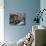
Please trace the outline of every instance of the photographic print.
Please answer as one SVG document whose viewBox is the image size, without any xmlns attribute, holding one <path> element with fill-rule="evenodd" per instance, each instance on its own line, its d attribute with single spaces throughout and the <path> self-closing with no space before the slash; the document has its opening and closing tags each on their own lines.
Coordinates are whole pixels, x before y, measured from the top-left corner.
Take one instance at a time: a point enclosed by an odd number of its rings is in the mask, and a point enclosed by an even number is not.
<svg viewBox="0 0 46 46">
<path fill-rule="evenodd" d="M 14 25 L 25 25 L 25 15 L 23 14 L 22 16 L 22 13 L 17 14 L 13 13 L 12 13 L 8 16 L 10 16 L 9 19 L 9 24 Z"/>
</svg>

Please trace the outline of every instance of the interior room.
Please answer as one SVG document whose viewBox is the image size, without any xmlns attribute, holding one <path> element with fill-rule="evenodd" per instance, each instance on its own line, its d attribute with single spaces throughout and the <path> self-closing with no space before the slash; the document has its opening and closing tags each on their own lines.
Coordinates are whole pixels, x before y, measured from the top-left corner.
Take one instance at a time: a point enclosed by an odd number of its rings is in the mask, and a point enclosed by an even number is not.
<svg viewBox="0 0 46 46">
<path fill-rule="evenodd" d="M 46 15 L 45 17 L 46 13 L 46 5 L 45 7 L 46 3 L 46 0 L 2 0 L 2 2 L 1 0 L 2 4 L 0 3 L 1 4 L 0 7 L 1 7 L 0 10 L 0 12 L 3 14 L 0 14 L 1 18 L 1 22 L 0 26 L 1 30 L 0 33 L 1 31 L 0 35 L 1 39 L 0 40 L 0 46 L 46 46 Z M 2 10 L 1 11 L 1 9 L 2 9 Z M 1 38 L 1 36 L 2 36 L 2 37 Z"/>
</svg>

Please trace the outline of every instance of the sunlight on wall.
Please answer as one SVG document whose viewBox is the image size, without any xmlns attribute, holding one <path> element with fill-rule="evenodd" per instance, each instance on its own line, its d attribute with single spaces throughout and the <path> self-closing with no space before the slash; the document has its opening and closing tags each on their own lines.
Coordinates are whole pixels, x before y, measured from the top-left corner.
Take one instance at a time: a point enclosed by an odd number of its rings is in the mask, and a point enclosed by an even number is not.
<svg viewBox="0 0 46 46">
<path fill-rule="evenodd" d="M 3 7 L 4 5 L 3 0 L 0 0 L 0 42 L 3 42 L 4 40 L 4 11 Z"/>
<path fill-rule="evenodd" d="M 4 39 L 4 28 L 3 17 L 3 9 L 0 9 L 0 41 L 3 41 Z"/>
</svg>

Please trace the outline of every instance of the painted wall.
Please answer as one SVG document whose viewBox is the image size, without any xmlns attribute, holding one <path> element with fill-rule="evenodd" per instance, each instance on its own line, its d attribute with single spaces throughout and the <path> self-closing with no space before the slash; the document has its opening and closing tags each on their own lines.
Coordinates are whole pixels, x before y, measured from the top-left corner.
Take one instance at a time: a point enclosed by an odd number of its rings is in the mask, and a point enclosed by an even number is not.
<svg viewBox="0 0 46 46">
<path fill-rule="evenodd" d="M 4 36 L 5 40 L 10 41 L 17 41 L 21 38 L 25 36 L 28 32 L 32 30 L 32 24 L 34 17 L 38 16 L 34 13 L 38 11 L 39 11 L 40 7 L 40 0 L 4 0 L 4 7 L 5 5 L 4 10 L 4 32 L 5 38 Z M 13 26 L 9 24 L 9 13 L 12 11 L 24 11 L 26 14 L 26 25 L 22 26 Z"/>
<path fill-rule="evenodd" d="M 41 20 L 40 25 L 45 26 L 46 26 L 46 11 L 44 11 L 42 16 L 43 18 L 43 23 Z M 46 9 L 46 0 L 41 0 L 40 3 L 41 1 L 40 6 L 41 11 L 44 9 Z"/>
<path fill-rule="evenodd" d="M 41 0 L 40 3 L 40 10 L 46 9 L 46 0 Z M 41 20 L 40 25 L 41 25 L 46 27 L 46 11 L 45 11 L 42 16 L 43 18 L 43 23 Z M 46 39 L 45 42 L 46 44 Z"/>
</svg>

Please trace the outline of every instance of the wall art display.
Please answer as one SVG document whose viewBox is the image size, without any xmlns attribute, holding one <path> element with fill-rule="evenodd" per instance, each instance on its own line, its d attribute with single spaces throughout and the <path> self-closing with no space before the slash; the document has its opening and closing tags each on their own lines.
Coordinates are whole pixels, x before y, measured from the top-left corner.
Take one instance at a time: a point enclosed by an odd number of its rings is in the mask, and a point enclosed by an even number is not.
<svg viewBox="0 0 46 46">
<path fill-rule="evenodd" d="M 11 13 L 9 16 L 9 24 L 14 25 L 25 25 L 25 14 L 19 13 L 15 14 L 17 13 Z"/>
</svg>

